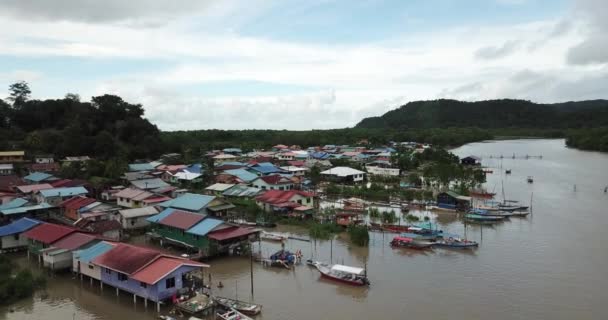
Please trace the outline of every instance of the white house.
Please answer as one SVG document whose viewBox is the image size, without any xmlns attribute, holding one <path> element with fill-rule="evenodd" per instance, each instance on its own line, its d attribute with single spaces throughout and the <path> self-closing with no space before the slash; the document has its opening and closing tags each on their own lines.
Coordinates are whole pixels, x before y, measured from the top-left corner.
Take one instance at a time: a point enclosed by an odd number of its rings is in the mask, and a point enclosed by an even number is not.
<svg viewBox="0 0 608 320">
<path fill-rule="evenodd" d="M 34 157 L 34 162 L 38 164 L 43 164 L 54 163 L 54 157 L 51 155 L 38 155 Z"/>
<path fill-rule="evenodd" d="M 366 168 L 369 173 L 370 174 L 374 175 L 395 176 L 399 176 L 400 174 L 400 169 L 396 168 L 386 168 L 378 166 L 367 165 Z"/>
<path fill-rule="evenodd" d="M 72 252 L 72 268 L 74 272 L 82 274 L 94 279 L 101 280 L 101 268 L 90 261 L 110 250 L 115 246 L 110 243 L 104 241 L 96 244 L 86 249 Z"/>
<path fill-rule="evenodd" d="M 83 187 L 69 187 L 65 188 L 56 188 L 39 190 L 36 196 L 37 202 L 41 203 L 45 202 L 53 206 L 57 206 L 60 203 L 67 199 L 75 196 L 84 195 L 88 194 L 88 190 Z"/>
<path fill-rule="evenodd" d="M 154 196 L 154 194 L 150 192 L 139 189 L 133 188 L 127 188 L 113 194 L 117 201 L 117 205 L 128 208 L 136 208 L 140 207 L 145 206 L 144 200 L 145 200 Z"/>
<path fill-rule="evenodd" d="M 0 164 L 0 175 L 11 175 L 14 173 L 14 169 L 13 164 Z"/>
<path fill-rule="evenodd" d="M 151 206 L 150 207 L 146 207 L 130 209 L 119 210 L 117 214 L 116 218 L 122 225 L 123 229 L 128 230 L 143 228 L 148 227 L 149 223 L 146 219 L 149 217 L 158 213 L 158 211 L 155 207 Z"/>
<path fill-rule="evenodd" d="M 304 176 L 309 170 L 309 169 L 305 167 L 290 166 L 286 166 L 284 167 L 280 167 L 281 169 L 291 173 L 295 176 Z"/>
<path fill-rule="evenodd" d="M 348 167 L 335 167 L 328 170 L 321 172 L 321 175 L 331 180 L 342 182 L 359 182 L 363 181 L 366 173 L 362 171 Z"/>
<path fill-rule="evenodd" d="M 258 178 L 252 182 L 252 186 L 259 189 L 264 190 L 289 190 L 293 189 L 293 182 L 289 179 L 280 175 L 271 175 L 267 176 L 263 176 Z"/>
</svg>

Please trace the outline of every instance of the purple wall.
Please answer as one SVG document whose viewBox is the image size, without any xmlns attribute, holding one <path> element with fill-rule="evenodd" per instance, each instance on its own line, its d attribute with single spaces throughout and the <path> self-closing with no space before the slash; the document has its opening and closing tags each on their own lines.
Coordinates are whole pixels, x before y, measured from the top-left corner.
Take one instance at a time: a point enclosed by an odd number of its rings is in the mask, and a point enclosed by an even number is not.
<svg viewBox="0 0 608 320">
<path fill-rule="evenodd" d="M 140 297 L 148 298 L 150 300 L 155 301 L 163 300 L 169 298 L 183 287 L 182 280 L 182 275 L 198 268 L 197 267 L 187 266 L 181 266 L 171 273 L 159 281 L 154 285 L 147 285 L 147 288 L 142 287 L 139 281 L 134 280 L 129 277 L 126 281 L 122 281 L 118 280 L 118 273 L 111 270 L 111 274 L 106 273 L 108 269 L 102 267 L 101 274 L 101 281 L 106 284 L 116 287 L 124 291 L 135 294 Z M 172 277 L 175 277 L 175 287 L 167 289 L 165 280 Z"/>
</svg>

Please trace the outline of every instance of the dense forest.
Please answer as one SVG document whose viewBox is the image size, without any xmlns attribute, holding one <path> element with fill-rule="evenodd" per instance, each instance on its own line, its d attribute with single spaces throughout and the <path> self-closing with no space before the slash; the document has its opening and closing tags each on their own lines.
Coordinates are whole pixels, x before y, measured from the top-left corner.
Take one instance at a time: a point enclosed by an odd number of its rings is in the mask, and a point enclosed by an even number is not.
<svg viewBox="0 0 608 320">
<path fill-rule="evenodd" d="M 539 104 L 524 100 L 514 100 L 510 99 L 470 102 L 442 99 L 441 100 L 421 101 L 410 102 L 381 116 L 363 119 L 355 128 L 380 129 L 394 129 L 398 130 L 422 128 L 473 127 L 488 129 L 521 128 L 550 129 L 572 129 L 608 126 L 608 100 L 598 100 L 549 104 Z"/>
<path fill-rule="evenodd" d="M 207 150 L 237 147 L 245 150 L 266 149 L 277 144 L 308 146 L 331 144 L 361 144 L 380 145 L 392 141 L 414 141 L 443 146 L 455 146 L 471 142 L 501 137 L 566 137 L 569 146 L 592 150 L 608 151 L 608 101 L 600 100 L 551 104 L 538 104 L 521 100 L 497 100 L 473 102 L 464 102 L 452 100 L 419 101 L 409 103 L 382 116 L 363 119 L 355 128 L 300 131 L 274 130 L 204 130 L 160 132 L 156 126 L 144 118 L 144 107 L 140 104 L 132 104 L 115 95 L 96 96 L 84 103 L 77 94 L 68 94 L 62 99 L 30 100 L 31 92 L 26 82 L 18 82 L 9 87 L 10 96 L 5 100 L 0 99 L 0 150 L 23 149 L 30 154 L 54 154 L 58 159 L 67 156 L 88 155 L 98 159 L 118 161 L 123 166 L 124 162 L 139 159 L 155 159 L 162 153 L 175 152 L 182 153 L 187 160 L 199 159 Z"/>
<path fill-rule="evenodd" d="M 160 132 L 157 127 L 144 118 L 144 109 L 142 105 L 128 103 L 118 96 L 112 95 L 95 96 L 88 102 L 82 102 L 77 94 L 68 94 L 62 99 L 30 100 L 31 91 L 25 82 L 18 82 L 9 87 L 10 96 L 4 101 L 0 99 L 0 150 L 15 149 L 24 149 L 30 154 L 53 154 L 57 157 L 88 155 L 101 159 L 119 158 L 127 160 L 142 158 L 156 157 L 163 151 L 160 142 Z"/>
</svg>

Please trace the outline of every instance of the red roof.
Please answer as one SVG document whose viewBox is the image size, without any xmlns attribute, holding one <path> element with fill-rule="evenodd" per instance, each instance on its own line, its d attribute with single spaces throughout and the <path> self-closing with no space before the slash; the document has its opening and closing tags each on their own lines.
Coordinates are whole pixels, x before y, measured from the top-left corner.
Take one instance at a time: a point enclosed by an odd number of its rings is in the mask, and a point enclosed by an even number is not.
<svg viewBox="0 0 608 320">
<path fill-rule="evenodd" d="M 83 196 L 77 196 L 79 197 L 74 197 L 64 201 L 58 205 L 60 206 L 58 207 L 63 207 L 67 209 L 72 209 L 77 210 L 93 203 L 96 202 L 96 199 L 90 198 Z"/>
<path fill-rule="evenodd" d="M 123 228 L 120 222 L 114 219 L 97 221 L 82 219 L 76 225 L 79 229 L 94 233 L 95 234 L 102 234 L 108 231 L 119 230 Z"/>
<path fill-rule="evenodd" d="M 43 171 L 41 172 L 48 171 L 59 171 L 60 169 L 59 163 L 34 163 L 30 165 L 31 172 L 32 171 Z"/>
<path fill-rule="evenodd" d="M 53 244 L 53 247 L 70 250 L 74 250 L 79 248 L 96 239 L 96 237 L 85 233 L 76 232 L 66 236 Z"/>
<path fill-rule="evenodd" d="M 203 267 L 209 267 L 208 265 L 190 260 L 168 257 L 163 256 L 158 258 L 153 262 L 136 272 L 131 278 L 138 281 L 152 285 L 163 279 L 163 278 L 180 267 L 184 266 Z"/>
<path fill-rule="evenodd" d="M 205 215 L 199 214 L 178 210 L 176 210 L 158 222 L 161 224 L 173 227 L 183 230 L 189 229 L 190 228 L 205 218 Z"/>
<path fill-rule="evenodd" d="M 17 185 L 22 185 L 25 183 L 23 179 L 15 175 L 9 175 L 5 176 L 0 176 L 0 191 L 3 191 L 12 192 L 14 187 L 19 186 Z"/>
<path fill-rule="evenodd" d="M 278 190 L 270 190 L 265 193 L 257 197 L 256 196 L 256 200 L 267 203 L 274 204 L 278 204 L 291 201 L 294 196 L 299 195 L 303 197 L 312 197 L 314 194 L 298 190 L 290 190 L 286 191 Z"/>
<path fill-rule="evenodd" d="M 281 184 L 287 184 L 292 182 L 290 180 L 285 178 L 280 175 L 270 175 L 268 176 L 260 177 L 260 179 L 264 181 L 268 184 L 274 184 L 272 185 Z"/>
<path fill-rule="evenodd" d="M 47 223 L 43 223 L 23 233 L 25 237 L 34 240 L 47 244 L 50 244 L 76 231 L 75 229 L 64 226 L 53 224 Z"/>
<path fill-rule="evenodd" d="M 292 166 L 298 167 L 302 167 L 305 166 L 305 161 L 298 160 L 294 160 L 292 161 L 288 161 L 288 164 Z"/>
<path fill-rule="evenodd" d="M 209 233 L 208 237 L 217 241 L 221 241 L 236 238 L 259 232 L 260 231 L 252 228 L 235 227 L 233 228 L 228 228 Z"/>
<path fill-rule="evenodd" d="M 93 263 L 125 274 L 132 274 L 151 262 L 159 256 L 162 255 L 158 251 L 125 244 L 123 243 L 117 243 L 114 248 L 99 256 L 92 260 Z"/>
<path fill-rule="evenodd" d="M 226 165 L 222 165 L 215 167 L 214 168 L 215 171 L 223 171 L 228 170 L 239 169 L 245 167 L 245 165 L 240 165 L 224 164 Z"/>
</svg>

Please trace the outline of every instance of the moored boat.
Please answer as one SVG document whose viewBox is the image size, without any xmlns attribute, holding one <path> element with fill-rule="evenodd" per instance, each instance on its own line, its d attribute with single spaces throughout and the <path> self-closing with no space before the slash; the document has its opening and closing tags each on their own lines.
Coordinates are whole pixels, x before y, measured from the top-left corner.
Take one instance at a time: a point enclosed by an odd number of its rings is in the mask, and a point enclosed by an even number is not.
<svg viewBox="0 0 608 320">
<path fill-rule="evenodd" d="M 430 248 L 433 246 L 433 242 L 405 237 L 396 237 L 390 242 L 391 247 L 405 247 L 415 249 L 425 249 Z"/>
<path fill-rule="evenodd" d="M 527 178 L 527 182 L 530 184 L 532 184 L 534 181 L 532 176 L 528 176 Z"/>
<path fill-rule="evenodd" d="M 278 242 L 286 240 L 288 237 L 284 235 L 276 233 L 266 232 L 267 231 L 262 231 L 262 233 L 260 235 L 260 239 L 268 241 L 276 241 Z"/>
<path fill-rule="evenodd" d="M 479 247 L 477 242 L 464 239 L 450 237 L 450 238 L 439 240 L 435 242 L 434 246 L 446 248 L 461 249 L 467 249 Z"/>
<path fill-rule="evenodd" d="M 254 304 L 234 299 L 227 298 L 223 297 L 213 297 L 214 301 L 219 305 L 229 309 L 234 309 L 241 313 L 246 314 L 244 315 L 254 316 L 260 313 L 262 309 L 262 306 L 258 304 Z"/>
<path fill-rule="evenodd" d="M 491 193 L 483 190 L 471 190 L 473 191 L 469 191 L 469 196 L 476 198 L 487 199 L 491 199 L 496 195 L 495 193 Z"/>
<path fill-rule="evenodd" d="M 475 214 L 469 214 L 465 215 L 465 220 L 472 222 L 480 222 L 491 223 L 503 221 L 506 217 L 504 216 L 494 216 Z"/>
<path fill-rule="evenodd" d="M 366 270 L 362 268 L 353 267 L 342 265 L 335 264 L 337 265 L 329 266 L 320 264 L 316 266 L 322 277 L 331 280 L 355 286 L 362 286 L 369 285 L 370 283 L 366 275 Z"/>
<path fill-rule="evenodd" d="M 381 229 L 386 232 L 397 233 L 408 232 L 409 230 L 409 226 L 403 225 L 385 224 L 381 226 Z"/>
<path fill-rule="evenodd" d="M 217 312 L 216 315 L 216 319 L 231 320 L 251 320 L 253 319 L 245 315 L 234 309 L 231 309 L 225 312 Z"/>
</svg>

